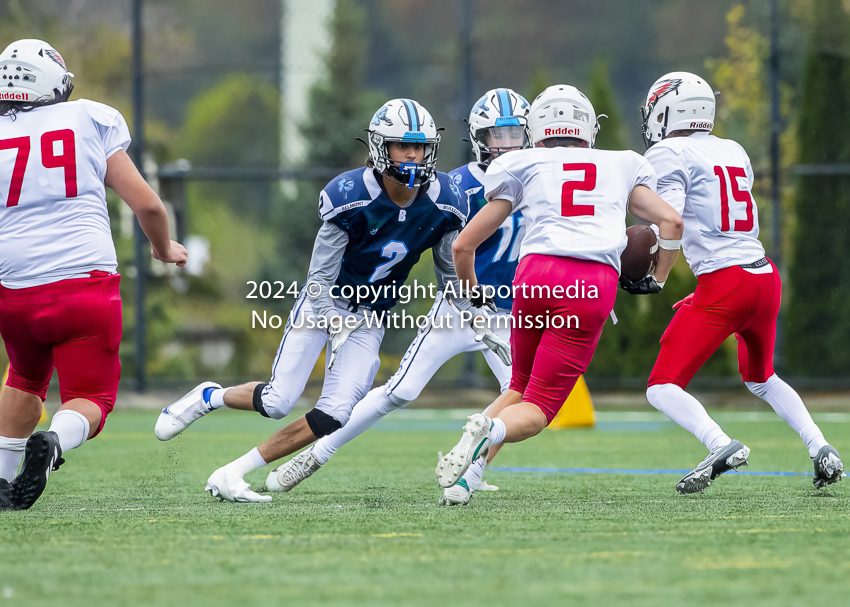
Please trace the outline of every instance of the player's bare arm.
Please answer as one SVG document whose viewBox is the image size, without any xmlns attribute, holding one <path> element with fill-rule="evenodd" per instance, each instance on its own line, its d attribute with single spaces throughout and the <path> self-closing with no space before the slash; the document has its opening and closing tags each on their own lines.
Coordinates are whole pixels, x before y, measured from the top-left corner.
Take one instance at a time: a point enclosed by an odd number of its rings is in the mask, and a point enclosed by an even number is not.
<svg viewBox="0 0 850 607">
<path fill-rule="evenodd" d="M 633 190 L 629 200 L 629 212 L 640 218 L 651 222 L 659 227 L 659 257 L 655 275 L 657 282 L 662 283 L 666 281 L 677 257 L 683 232 L 683 220 L 677 211 L 649 188 L 639 185 Z"/>
<path fill-rule="evenodd" d="M 180 267 L 186 264 L 188 255 L 187 251 L 180 243 L 170 240 L 166 209 L 159 197 L 141 175 L 126 152 L 121 149 L 107 159 L 107 170 L 104 183 L 119 195 L 133 211 L 152 246 L 152 257 L 165 263 L 174 263 Z"/>
<path fill-rule="evenodd" d="M 478 285 L 475 271 L 475 252 L 479 245 L 495 232 L 512 213 L 512 207 L 510 201 L 497 199 L 489 202 L 485 207 L 481 209 L 462 231 L 451 247 L 456 272 L 461 284 L 472 287 Z"/>
</svg>

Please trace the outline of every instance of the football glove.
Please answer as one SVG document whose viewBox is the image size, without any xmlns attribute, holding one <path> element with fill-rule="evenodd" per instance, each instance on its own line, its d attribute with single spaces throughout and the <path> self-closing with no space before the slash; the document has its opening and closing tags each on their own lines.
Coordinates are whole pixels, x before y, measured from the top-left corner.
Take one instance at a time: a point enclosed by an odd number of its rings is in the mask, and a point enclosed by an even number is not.
<svg viewBox="0 0 850 607">
<path fill-rule="evenodd" d="M 510 344 L 491 331 L 488 327 L 476 328 L 473 322 L 473 328 L 476 334 L 475 341 L 479 343 L 483 342 L 486 346 L 498 356 L 505 366 L 511 366 L 512 362 L 511 355 L 511 348 Z M 481 311 L 483 316 L 487 318 L 486 312 Z"/>
<path fill-rule="evenodd" d="M 619 278 L 619 286 L 631 294 L 641 295 L 648 294 L 656 294 L 661 292 L 664 283 L 658 283 L 654 276 L 650 275 L 634 282 L 621 275 Z"/>
<path fill-rule="evenodd" d="M 512 364 L 510 344 L 489 329 L 489 321 L 490 315 L 485 309 L 474 307 L 468 311 L 473 316 L 469 324 L 476 334 L 475 342 L 484 344 L 500 358 L 504 365 L 509 366 Z M 461 316 L 460 310 L 455 306 L 454 302 L 450 301 L 451 307 Z M 478 317 L 484 318 L 486 322 L 475 322 Z M 478 324 L 483 326 L 476 326 Z"/>
<path fill-rule="evenodd" d="M 479 284 L 471 288 L 466 293 L 462 294 L 469 300 L 473 307 L 480 309 L 484 309 L 486 308 L 495 313 L 498 311 L 493 297 L 487 296 L 487 291 L 493 291 L 492 287 L 489 289 L 484 285 Z"/>
<path fill-rule="evenodd" d="M 354 327 L 348 327 L 342 316 L 336 316 L 330 322 L 327 330 L 329 335 L 330 343 L 330 355 L 328 361 L 328 370 L 332 369 L 336 359 L 344 344 L 351 334 L 364 325 L 366 320 L 365 316 L 358 321 Z"/>
</svg>

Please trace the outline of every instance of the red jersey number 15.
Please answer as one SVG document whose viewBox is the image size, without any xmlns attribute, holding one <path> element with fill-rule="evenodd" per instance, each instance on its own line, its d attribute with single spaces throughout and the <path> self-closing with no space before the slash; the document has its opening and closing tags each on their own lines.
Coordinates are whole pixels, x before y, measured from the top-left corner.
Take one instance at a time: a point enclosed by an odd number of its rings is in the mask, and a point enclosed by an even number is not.
<svg viewBox="0 0 850 607">
<path fill-rule="evenodd" d="M 749 192 L 740 190 L 738 178 L 746 178 L 746 173 L 744 169 L 739 167 L 725 167 L 715 166 L 714 173 L 718 176 L 720 183 L 721 211 L 721 232 L 735 231 L 748 232 L 754 229 L 753 201 Z M 731 229 L 731 214 L 729 204 L 728 190 L 726 174 L 728 174 L 728 182 L 731 187 L 732 198 L 736 201 L 746 203 L 746 219 L 734 220 L 734 229 Z"/>
</svg>

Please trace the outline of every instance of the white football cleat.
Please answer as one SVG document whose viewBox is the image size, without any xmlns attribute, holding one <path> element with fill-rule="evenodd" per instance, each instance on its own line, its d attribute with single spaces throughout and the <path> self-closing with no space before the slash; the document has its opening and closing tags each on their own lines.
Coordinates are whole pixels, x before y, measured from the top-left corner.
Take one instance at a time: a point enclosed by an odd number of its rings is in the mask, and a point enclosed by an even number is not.
<svg viewBox="0 0 850 607">
<path fill-rule="evenodd" d="M 460 479 L 457 484 L 444 489 L 442 495 L 439 500 L 438 505 L 445 506 L 466 505 L 469 503 L 472 493 L 469 489 L 465 480 L 464 479 Z"/>
<path fill-rule="evenodd" d="M 205 382 L 200 384 L 180 399 L 163 409 L 159 416 L 155 425 L 154 431 L 157 438 L 162 441 L 168 441 L 182 432 L 195 421 L 214 410 L 211 406 L 203 400 L 203 391 L 208 388 L 221 388 L 220 384 L 213 382 Z"/>
<path fill-rule="evenodd" d="M 494 485 L 488 484 L 485 480 L 481 480 L 476 488 L 476 491 L 492 492 L 499 491 L 499 487 Z"/>
<path fill-rule="evenodd" d="M 269 474 L 266 480 L 266 488 L 271 492 L 288 492 L 302 481 L 308 478 L 320 468 L 322 464 L 317 461 L 312 454 L 311 450 L 307 449 L 273 470 Z"/>
<path fill-rule="evenodd" d="M 437 479 L 440 486 L 447 488 L 456 484 L 466 472 L 470 465 L 479 457 L 486 457 L 489 447 L 490 431 L 493 425 L 492 419 L 482 414 L 477 413 L 468 417 L 468 421 L 463 428 L 463 434 L 460 440 L 447 455 L 441 457 L 436 468 Z"/>
<path fill-rule="evenodd" d="M 204 491 L 209 491 L 213 497 L 218 497 L 223 501 L 227 501 L 237 503 L 251 503 L 268 502 L 272 500 L 272 497 L 268 495 L 261 495 L 251 490 L 250 485 L 239 473 L 226 466 L 215 471 L 209 478 Z"/>
</svg>

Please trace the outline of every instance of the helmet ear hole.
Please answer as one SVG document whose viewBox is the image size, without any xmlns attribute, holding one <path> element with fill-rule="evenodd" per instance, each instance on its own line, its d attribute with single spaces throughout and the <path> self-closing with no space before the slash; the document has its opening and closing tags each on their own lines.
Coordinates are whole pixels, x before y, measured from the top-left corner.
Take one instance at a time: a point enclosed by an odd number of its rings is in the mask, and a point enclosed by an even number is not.
<svg viewBox="0 0 850 607">
<path fill-rule="evenodd" d="M 659 124 L 663 122 L 665 112 L 664 114 L 664 112 L 660 112 L 657 117 L 657 121 Z"/>
</svg>

